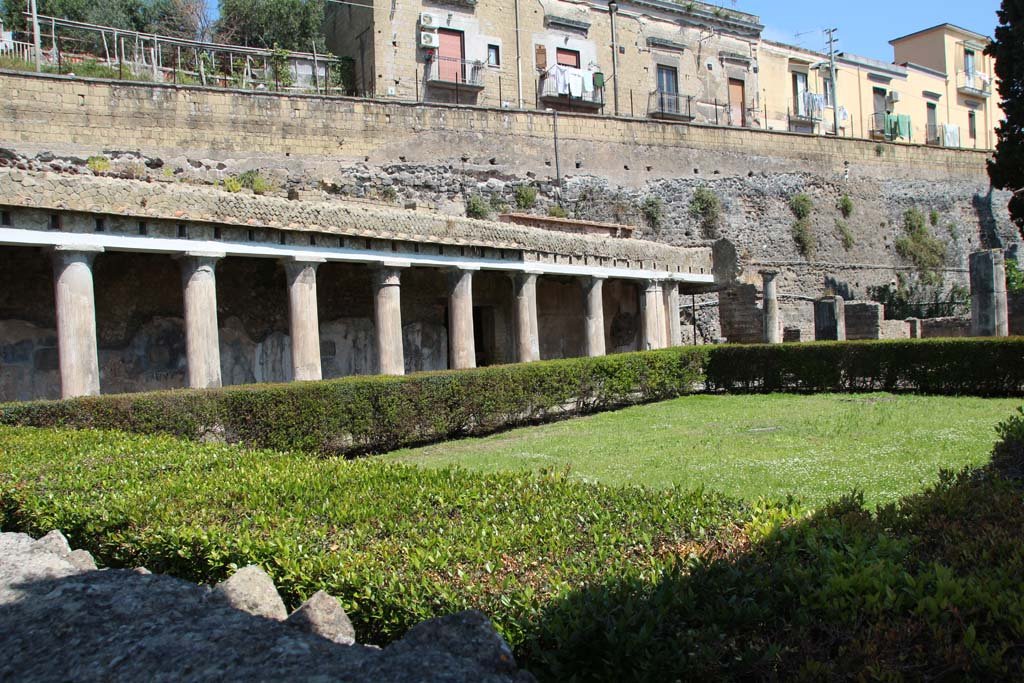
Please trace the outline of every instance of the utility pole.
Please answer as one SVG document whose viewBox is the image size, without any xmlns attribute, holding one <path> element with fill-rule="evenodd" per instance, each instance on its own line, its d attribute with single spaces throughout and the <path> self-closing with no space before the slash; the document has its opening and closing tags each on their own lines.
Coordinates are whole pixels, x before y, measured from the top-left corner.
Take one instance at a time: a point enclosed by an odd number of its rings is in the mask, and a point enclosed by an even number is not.
<svg viewBox="0 0 1024 683">
<path fill-rule="evenodd" d="M 834 135 L 839 138 L 839 106 L 837 86 L 837 76 L 835 58 L 835 45 L 839 40 L 834 36 L 839 29 L 833 28 L 824 30 L 828 37 L 828 47 L 830 71 L 830 76 L 832 87 L 832 100 L 834 119 Z"/>
<path fill-rule="evenodd" d="M 612 77 L 614 104 L 614 112 L 615 116 L 619 116 L 619 93 L 617 73 L 618 71 L 618 48 L 616 26 L 616 17 L 618 6 L 616 0 L 610 0 L 608 5 L 609 9 L 612 44 L 612 69 L 613 73 Z"/>
<path fill-rule="evenodd" d="M 36 0 L 30 0 L 30 8 L 33 30 L 33 34 L 35 65 L 35 69 L 37 73 L 41 72 L 41 41 Z"/>
</svg>

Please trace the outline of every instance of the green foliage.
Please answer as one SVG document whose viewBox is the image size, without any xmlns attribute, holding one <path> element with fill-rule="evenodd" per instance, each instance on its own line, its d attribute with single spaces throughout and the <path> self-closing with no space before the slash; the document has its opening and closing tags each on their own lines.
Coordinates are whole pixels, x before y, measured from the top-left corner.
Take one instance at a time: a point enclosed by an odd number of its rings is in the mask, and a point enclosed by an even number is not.
<svg viewBox="0 0 1024 683">
<path fill-rule="evenodd" d="M 235 176 L 230 176 L 223 179 L 223 186 L 226 191 L 232 193 L 240 192 L 243 188 L 242 182 Z"/>
<path fill-rule="evenodd" d="M 904 235 L 897 239 L 895 245 L 897 253 L 915 267 L 925 284 L 939 284 L 943 278 L 941 270 L 945 264 L 946 256 L 946 244 L 932 235 L 926 223 L 924 214 L 916 208 L 911 208 L 905 212 L 903 221 Z"/>
<path fill-rule="evenodd" d="M 388 451 L 400 447 L 489 432 L 574 414 L 586 414 L 634 403 L 661 400 L 694 392 L 705 379 L 710 389 L 733 391 L 916 391 L 939 394 L 976 395 L 1020 395 L 1024 387 L 1024 341 L 970 339 L 800 345 L 679 347 L 664 350 L 415 375 L 407 377 L 355 377 L 319 382 L 234 387 L 213 391 L 172 391 L 0 405 L 0 424 L 35 426 L 63 425 L 149 433 L 160 432 L 199 440 L 216 434 L 229 441 L 264 447 L 350 454 Z"/>
<path fill-rule="evenodd" d="M 270 71 L 274 86 L 282 88 L 287 88 L 293 85 L 294 79 L 290 62 L 290 52 L 282 48 L 275 41 L 270 58 Z"/>
<path fill-rule="evenodd" d="M 393 202 L 398 198 L 398 193 L 394 186 L 389 185 L 382 188 L 380 192 L 380 198 L 388 202 Z"/>
<path fill-rule="evenodd" d="M 851 250 L 855 244 L 855 238 L 848 224 L 845 220 L 841 220 L 837 219 L 835 224 L 838 231 L 839 231 L 842 247 L 847 251 Z"/>
<path fill-rule="evenodd" d="M 997 140 L 995 152 L 987 167 L 993 187 L 1013 192 L 1009 202 L 1010 217 L 1024 236 L 1024 5 L 1018 0 L 1004 0 L 998 12 L 999 24 L 995 29 L 994 40 L 987 45 L 985 52 L 995 58 L 995 74 L 1000 101 L 999 105 L 1004 116 L 996 130 Z"/>
<path fill-rule="evenodd" d="M 886 320 L 904 320 L 910 317 L 924 318 L 970 315 L 970 290 L 962 285 L 953 285 L 945 293 L 942 282 L 934 282 L 929 279 L 899 274 L 894 285 L 890 284 L 868 288 L 868 299 L 884 304 Z"/>
<path fill-rule="evenodd" d="M 218 40 L 235 44 L 266 48 L 281 48 L 291 51 L 311 52 L 315 44 L 319 52 L 326 52 L 323 31 L 326 0 L 219 0 L 219 17 L 215 29 Z"/>
<path fill-rule="evenodd" d="M 100 155 L 89 156 L 86 162 L 86 165 L 89 170 L 97 174 L 109 171 L 111 166 L 108 158 Z"/>
<path fill-rule="evenodd" d="M 467 197 L 466 204 L 466 216 L 470 218 L 481 219 L 486 219 L 491 212 L 491 208 L 488 202 L 479 194 L 474 194 Z"/>
<path fill-rule="evenodd" d="M 537 197 L 537 192 L 536 188 L 530 185 L 516 185 L 514 192 L 516 208 L 520 210 L 530 210 L 535 206 Z"/>
<path fill-rule="evenodd" d="M 1024 388 L 1024 351 L 1024 340 L 1009 339 L 941 339 L 846 342 L 823 342 L 806 345 L 726 345 L 714 347 L 709 354 L 706 372 L 709 388 L 733 392 L 763 392 L 792 391 L 805 392 L 890 391 L 910 391 L 929 394 L 991 396 L 1020 396 Z"/>
<path fill-rule="evenodd" d="M 848 219 L 852 216 L 854 209 L 854 204 L 852 198 L 847 194 L 843 194 L 838 201 L 837 207 L 844 219 Z"/>
<path fill-rule="evenodd" d="M 336 88 L 340 88 L 342 94 L 347 95 L 357 95 L 357 82 L 355 64 L 354 58 L 346 56 L 338 57 L 339 63 L 331 70 L 332 86 Z"/>
<path fill-rule="evenodd" d="M 1005 261 L 1006 283 L 1008 292 L 1017 293 L 1024 292 L 1024 270 L 1023 272 L 1015 259 L 1008 259 Z"/>
<path fill-rule="evenodd" d="M 689 205 L 689 212 L 691 217 L 699 221 L 701 235 L 708 239 L 715 239 L 719 237 L 722 220 L 722 207 L 720 199 L 710 188 L 703 186 L 695 190 Z"/>
<path fill-rule="evenodd" d="M 801 217 L 796 220 L 791 227 L 791 235 L 800 254 L 806 258 L 810 258 L 816 250 L 817 246 L 817 241 L 812 228 L 810 219 L 806 217 Z"/>
<path fill-rule="evenodd" d="M 648 225 L 655 234 L 659 234 L 663 223 L 665 206 L 661 197 L 654 195 L 648 195 L 643 201 L 641 208 L 643 214 Z"/>
<path fill-rule="evenodd" d="M 556 204 L 548 207 L 547 216 L 555 218 L 567 218 L 568 215 L 565 209 L 561 206 Z"/>
<path fill-rule="evenodd" d="M 929 222 L 932 227 L 937 227 L 939 223 L 940 218 L 940 214 L 937 210 L 933 209 L 929 212 Z"/>
<path fill-rule="evenodd" d="M 794 216 L 799 220 L 809 219 L 813 211 L 813 201 L 810 196 L 805 193 L 799 193 L 792 196 L 789 203 L 789 206 Z"/>
<path fill-rule="evenodd" d="M 254 194 L 261 195 L 271 192 L 275 189 L 274 183 L 270 180 L 266 178 L 257 170 L 248 170 L 231 178 L 237 182 L 238 189 L 228 189 L 232 192 L 236 192 L 243 187 L 251 190 Z"/>
<path fill-rule="evenodd" d="M 271 575 L 291 607 L 320 589 L 338 596 L 363 640 L 383 645 L 423 619 L 472 607 L 486 612 L 513 647 L 518 661 L 542 680 L 1013 680 L 1024 664 L 1024 604 L 1021 488 L 1013 478 L 1024 463 L 1024 419 L 1018 416 L 1005 423 L 990 467 L 943 474 L 932 488 L 870 513 L 855 492 L 811 514 L 797 502 L 744 504 L 699 491 L 614 488 L 575 482 L 554 474 L 476 475 L 455 469 L 429 471 L 372 461 L 356 462 L 94 431 L 0 429 L 0 526 L 39 535 L 55 527 L 108 566 L 139 566 L 207 583 L 225 578 L 238 565 L 261 564 Z"/>
</svg>

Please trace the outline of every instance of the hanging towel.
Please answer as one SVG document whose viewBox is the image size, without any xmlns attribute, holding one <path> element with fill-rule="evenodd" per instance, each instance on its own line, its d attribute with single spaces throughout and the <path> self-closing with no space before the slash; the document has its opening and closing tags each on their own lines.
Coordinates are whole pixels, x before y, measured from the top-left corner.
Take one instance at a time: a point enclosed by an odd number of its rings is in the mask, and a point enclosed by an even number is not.
<svg viewBox="0 0 1024 683">
<path fill-rule="evenodd" d="M 584 80 L 581 72 L 573 70 L 567 74 L 567 82 L 570 96 L 575 97 L 582 97 L 584 86 Z"/>
<path fill-rule="evenodd" d="M 952 124 L 945 124 L 942 126 L 943 146 L 952 148 L 956 148 L 960 147 L 959 126 Z"/>
<path fill-rule="evenodd" d="M 890 140 L 895 138 L 898 133 L 898 117 L 894 114 L 886 113 L 884 116 L 883 132 L 885 137 Z"/>
<path fill-rule="evenodd" d="M 845 106 L 841 106 L 839 110 L 839 116 L 840 120 L 844 122 L 849 120 L 849 113 Z"/>
<path fill-rule="evenodd" d="M 898 137 L 907 140 L 911 140 L 912 134 L 911 118 L 909 115 L 901 114 L 897 116 L 897 131 Z"/>
<path fill-rule="evenodd" d="M 569 94 L 569 85 L 567 75 L 567 71 L 565 67 L 561 65 L 556 65 L 551 70 L 551 74 L 554 82 L 556 94 L 563 95 Z"/>
</svg>

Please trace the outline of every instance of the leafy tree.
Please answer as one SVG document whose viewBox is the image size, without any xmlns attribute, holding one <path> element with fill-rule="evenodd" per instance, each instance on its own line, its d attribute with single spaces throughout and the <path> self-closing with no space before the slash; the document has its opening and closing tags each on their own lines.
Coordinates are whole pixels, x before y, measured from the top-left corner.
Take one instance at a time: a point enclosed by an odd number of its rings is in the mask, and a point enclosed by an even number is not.
<svg viewBox="0 0 1024 683">
<path fill-rule="evenodd" d="M 986 53 L 995 57 L 995 70 L 999 81 L 998 90 L 1001 100 L 1001 106 L 1006 118 L 997 129 L 998 140 L 994 157 L 989 163 L 988 170 L 993 186 L 1014 192 L 1009 204 L 1010 216 L 1024 236 L 1024 0 L 1003 0 L 1001 9 L 997 12 L 1000 24 L 995 31 L 995 39 L 986 49 Z"/>
<path fill-rule="evenodd" d="M 284 50 L 309 52 L 315 45 L 318 51 L 324 51 L 325 43 L 322 28 L 325 10 L 325 0 L 220 0 L 220 18 L 215 26 L 218 40 L 230 43 L 265 48 L 273 48 L 277 46 Z"/>
<path fill-rule="evenodd" d="M 100 2 L 93 0 L 38 0 L 37 9 L 40 14 L 116 28 L 190 38 L 201 37 L 203 28 L 208 25 L 207 0 L 107 0 Z M 20 0 L 2 0 L 2 16 L 6 26 L 22 31 L 28 30 L 28 22 L 24 14 L 24 3 Z"/>
</svg>

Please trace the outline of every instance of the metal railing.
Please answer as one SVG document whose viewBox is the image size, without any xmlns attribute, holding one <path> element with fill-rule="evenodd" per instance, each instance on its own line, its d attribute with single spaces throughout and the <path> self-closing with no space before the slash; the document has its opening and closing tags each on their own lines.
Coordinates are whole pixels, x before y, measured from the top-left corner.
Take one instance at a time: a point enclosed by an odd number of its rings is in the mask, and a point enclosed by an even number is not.
<svg viewBox="0 0 1024 683">
<path fill-rule="evenodd" d="M 877 112 L 870 115 L 869 135 L 874 138 L 882 138 L 888 140 L 893 140 L 892 131 L 886 131 L 886 118 L 888 114 L 884 112 Z"/>
<path fill-rule="evenodd" d="M 425 65 L 425 75 L 427 83 L 443 85 L 456 85 L 469 88 L 482 88 L 484 84 L 484 75 L 485 69 L 483 63 L 478 61 L 471 61 L 450 57 L 436 56 Z"/>
<path fill-rule="evenodd" d="M 569 78 L 564 84 L 559 84 L 553 75 L 549 73 L 540 77 L 540 84 L 538 90 L 539 97 L 549 99 L 563 99 L 571 103 L 598 106 L 604 106 L 604 98 L 603 89 L 593 88 L 587 91 L 584 86 L 578 87 L 572 83 L 573 79 Z M 585 78 L 590 75 L 580 70 L 579 74 Z"/>
<path fill-rule="evenodd" d="M 693 120 L 692 105 L 693 96 L 658 90 L 654 90 L 649 94 L 648 105 L 648 115 L 655 118 L 666 118 L 680 120 Z"/>
<path fill-rule="evenodd" d="M 935 146 L 940 146 L 944 143 L 942 137 L 943 126 L 938 124 L 926 124 L 925 144 Z"/>
<path fill-rule="evenodd" d="M 987 97 L 991 95 L 992 87 L 991 78 L 986 75 L 979 72 L 958 71 L 957 76 L 957 89 L 973 95 Z"/>
</svg>

